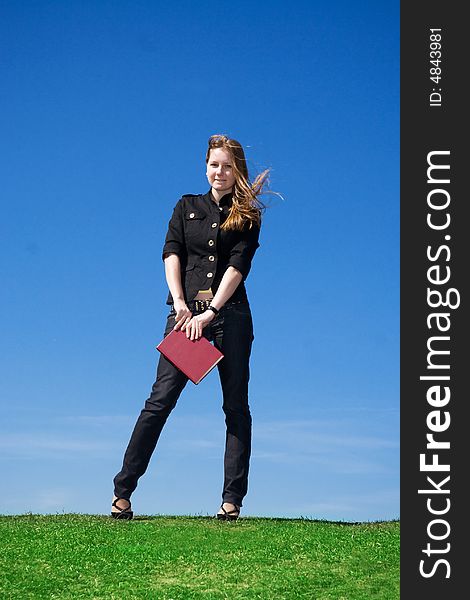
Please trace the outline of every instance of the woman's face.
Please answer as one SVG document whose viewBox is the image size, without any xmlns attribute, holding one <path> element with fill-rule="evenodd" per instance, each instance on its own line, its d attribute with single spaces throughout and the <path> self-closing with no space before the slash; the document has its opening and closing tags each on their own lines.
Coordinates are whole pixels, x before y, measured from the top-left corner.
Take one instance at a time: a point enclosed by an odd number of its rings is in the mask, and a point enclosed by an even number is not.
<svg viewBox="0 0 470 600">
<path fill-rule="evenodd" d="M 209 159 L 206 172 L 207 178 L 212 188 L 220 192 L 230 192 L 235 183 L 235 177 L 233 173 L 232 161 L 228 152 L 221 148 L 215 148 L 210 151 Z"/>
</svg>

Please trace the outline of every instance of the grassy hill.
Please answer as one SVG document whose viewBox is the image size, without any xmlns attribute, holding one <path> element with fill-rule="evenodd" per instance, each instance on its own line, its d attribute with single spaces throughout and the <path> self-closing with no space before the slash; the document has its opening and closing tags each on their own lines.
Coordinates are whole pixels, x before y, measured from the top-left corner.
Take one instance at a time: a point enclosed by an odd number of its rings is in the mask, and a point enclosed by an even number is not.
<svg viewBox="0 0 470 600">
<path fill-rule="evenodd" d="M 74 514 L 42 515 L 27 514 L 15 516 L 0 516 L 0 599 L 95 599 L 118 600 L 144 599 L 161 600 L 242 600 L 249 599 L 368 600 L 379 599 L 394 600 L 399 598 L 399 521 L 355 524 L 298 519 L 242 518 L 236 522 L 220 522 L 212 517 L 139 516 L 131 521 L 118 521 L 106 516 Z"/>
</svg>

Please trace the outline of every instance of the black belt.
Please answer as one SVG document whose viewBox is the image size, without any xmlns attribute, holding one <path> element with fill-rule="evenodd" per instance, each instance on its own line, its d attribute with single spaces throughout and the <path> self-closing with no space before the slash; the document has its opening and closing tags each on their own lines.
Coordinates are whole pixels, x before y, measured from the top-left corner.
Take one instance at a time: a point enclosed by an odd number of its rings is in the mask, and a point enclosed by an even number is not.
<svg viewBox="0 0 470 600">
<path fill-rule="evenodd" d="M 197 312 L 197 313 L 206 311 L 209 307 L 211 303 L 211 300 L 194 300 L 186 303 L 188 308 L 192 313 Z M 234 301 L 229 301 L 225 303 L 221 310 L 225 307 L 230 305 L 237 304 L 247 303 L 247 300 L 236 300 Z M 172 303 L 170 307 L 172 313 L 176 312 Z"/>
</svg>

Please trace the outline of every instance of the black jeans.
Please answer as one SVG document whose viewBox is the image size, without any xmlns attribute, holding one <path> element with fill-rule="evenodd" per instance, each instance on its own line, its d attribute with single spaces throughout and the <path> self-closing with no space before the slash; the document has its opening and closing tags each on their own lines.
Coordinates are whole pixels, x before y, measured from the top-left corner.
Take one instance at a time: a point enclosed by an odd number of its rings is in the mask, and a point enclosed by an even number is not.
<svg viewBox="0 0 470 600">
<path fill-rule="evenodd" d="M 223 501 L 233 503 L 241 506 L 248 489 L 248 478 L 251 444 L 252 421 L 248 401 L 249 361 L 253 339 L 253 324 L 249 303 L 225 304 L 221 311 L 203 330 L 203 335 L 208 339 L 224 354 L 224 358 L 217 364 L 223 395 L 223 410 L 225 414 L 226 430 L 226 439 L 224 461 L 224 482 L 222 496 Z M 117 497 L 129 500 L 131 495 L 137 486 L 138 480 L 145 472 L 164 425 L 189 379 L 160 354 L 155 383 L 136 423 L 124 457 L 122 469 L 114 478 L 114 492 Z M 171 331 L 175 323 L 174 313 L 169 313 L 164 335 Z"/>
</svg>

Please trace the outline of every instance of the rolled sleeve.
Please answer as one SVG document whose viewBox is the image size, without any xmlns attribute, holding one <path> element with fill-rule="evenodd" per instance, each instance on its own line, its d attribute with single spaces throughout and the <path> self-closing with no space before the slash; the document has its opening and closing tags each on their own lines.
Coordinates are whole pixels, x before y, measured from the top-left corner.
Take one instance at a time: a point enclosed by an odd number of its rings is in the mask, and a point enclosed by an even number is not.
<svg viewBox="0 0 470 600">
<path fill-rule="evenodd" d="M 165 240 L 162 253 L 162 259 L 164 260 L 166 254 L 173 253 L 181 257 L 185 252 L 184 230 L 183 229 L 181 200 L 179 200 L 174 209 L 171 219 L 170 218 L 168 229 Z"/>
<path fill-rule="evenodd" d="M 251 228 L 243 232 L 240 240 L 233 247 L 230 254 L 227 266 L 231 266 L 238 270 L 242 275 L 244 281 L 247 277 L 250 271 L 253 257 L 259 245 L 259 239 L 260 229 L 258 225 L 253 224 Z"/>
</svg>

